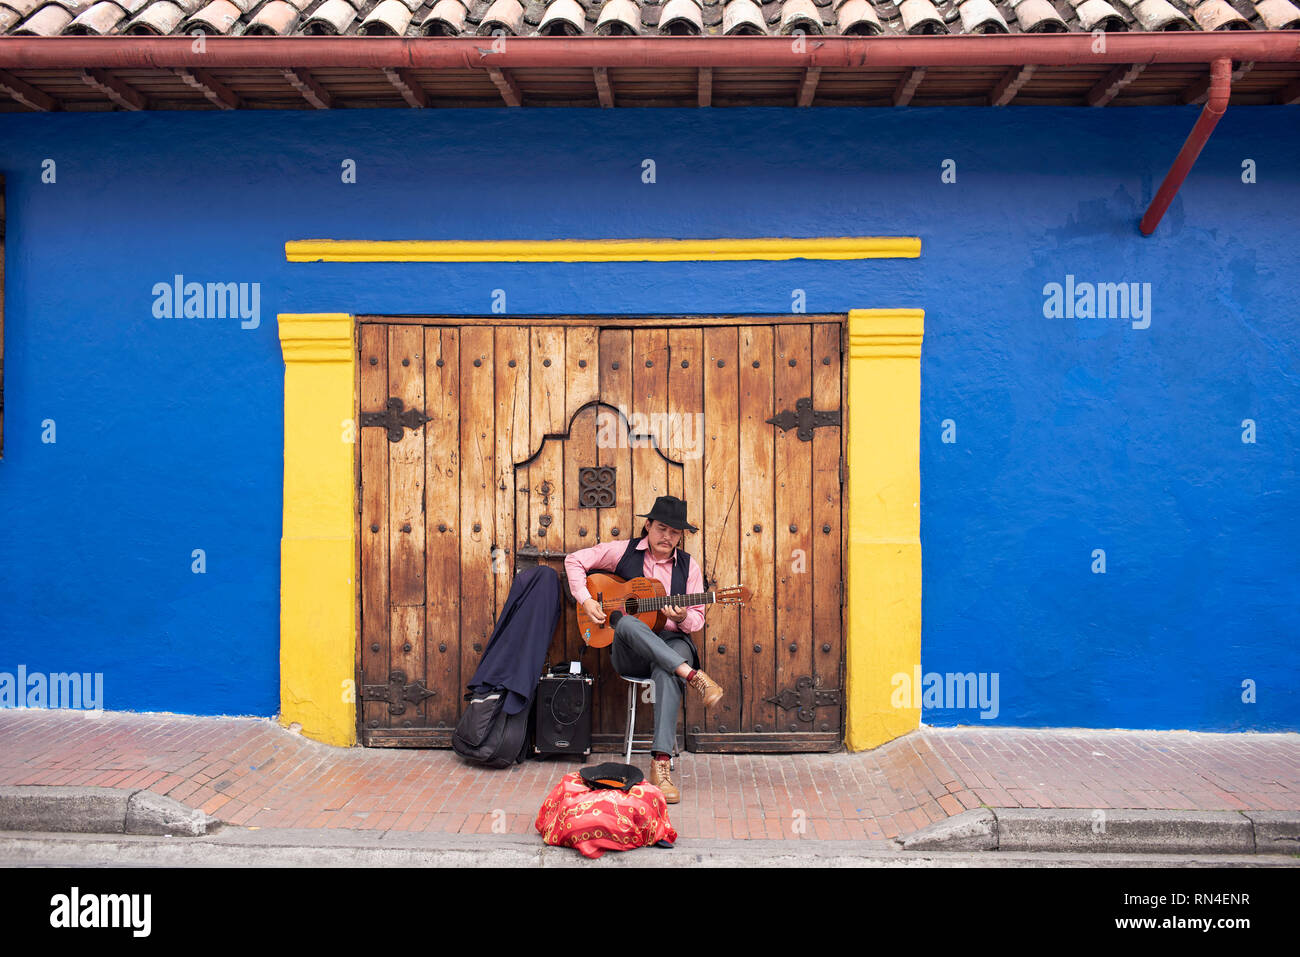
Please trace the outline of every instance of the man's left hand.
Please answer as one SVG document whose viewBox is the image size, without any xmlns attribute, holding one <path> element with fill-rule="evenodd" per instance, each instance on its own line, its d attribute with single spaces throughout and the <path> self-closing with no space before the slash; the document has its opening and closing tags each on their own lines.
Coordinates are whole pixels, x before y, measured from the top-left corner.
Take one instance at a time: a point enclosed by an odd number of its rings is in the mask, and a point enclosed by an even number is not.
<svg viewBox="0 0 1300 957">
<path fill-rule="evenodd" d="M 686 616 L 687 609 L 677 606 L 669 605 L 664 608 L 666 616 L 675 623 L 680 624 Z"/>
</svg>

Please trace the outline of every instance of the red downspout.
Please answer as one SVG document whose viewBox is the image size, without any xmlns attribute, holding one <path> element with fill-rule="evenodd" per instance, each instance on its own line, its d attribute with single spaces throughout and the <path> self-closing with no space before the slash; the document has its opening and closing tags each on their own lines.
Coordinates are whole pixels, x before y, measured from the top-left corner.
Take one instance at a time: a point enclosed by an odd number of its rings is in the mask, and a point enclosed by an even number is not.
<svg viewBox="0 0 1300 957">
<path fill-rule="evenodd" d="M 1198 120 L 1190 133 L 1140 223 L 1140 232 L 1147 237 L 1153 233 L 1191 169 L 1219 120 L 1224 114 L 1229 101 L 1231 84 L 1231 60 L 1218 57 L 1211 64 L 1211 82 L 1207 101 Z"/>
</svg>

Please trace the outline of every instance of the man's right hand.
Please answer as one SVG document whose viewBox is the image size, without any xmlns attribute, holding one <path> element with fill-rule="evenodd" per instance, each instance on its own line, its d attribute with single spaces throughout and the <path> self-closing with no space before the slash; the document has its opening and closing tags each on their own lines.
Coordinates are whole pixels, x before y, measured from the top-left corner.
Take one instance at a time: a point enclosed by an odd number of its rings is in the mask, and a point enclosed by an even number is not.
<svg viewBox="0 0 1300 957">
<path fill-rule="evenodd" d="M 583 602 L 583 609 L 593 621 L 598 624 L 604 624 L 607 616 L 601 608 L 599 603 L 593 598 L 589 598 Z"/>
</svg>

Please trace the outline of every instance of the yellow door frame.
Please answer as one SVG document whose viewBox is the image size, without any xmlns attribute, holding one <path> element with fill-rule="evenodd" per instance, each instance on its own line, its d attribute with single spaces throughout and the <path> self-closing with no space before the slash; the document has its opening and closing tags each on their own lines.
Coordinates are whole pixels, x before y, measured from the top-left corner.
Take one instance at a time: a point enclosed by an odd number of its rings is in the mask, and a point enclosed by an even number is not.
<svg viewBox="0 0 1300 957">
<path fill-rule="evenodd" d="M 342 313 L 278 314 L 279 337 L 285 363 L 284 504 L 281 558 L 280 723 L 320 742 L 341 746 L 357 744 L 355 671 L 359 593 L 357 588 L 355 440 L 356 323 L 353 314 Z M 920 666 L 921 632 L 920 470 L 920 359 L 925 314 L 918 309 L 856 309 L 847 315 L 849 352 L 845 413 L 849 536 L 845 558 L 846 690 L 845 746 L 851 751 L 875 747 L 919 727 L 920 707 L 894 707 L 892 677 Z M 775 240 L 799 245 L 788 257 L 755 240 L 744 240 L 748 248 L 719 258 L 863 258 L 867 255 L 918 255 L 920 240 L 858 238 L 857 255 L 844 254 L 845 239 L 828 240 L 822 255 L 808 251 L 817 240 Z M 339 243 L 334 256 L 320 253 L 320 241 L 301 241 L 316 244 L 308 258 L 371 261 L 401 257 L 423 261 L 451 254 L 431 247 L 468 244 L 406 243 L 387 253 L 359 248 L 375 244 Z M 605 260 L 700 258 L 690 241 L 618 241 L 617 254 L 606 253 Z M 589 250 L 532 249 L 530 261 L 591 261 Z M 501 243 L 494 261 L 519 261 L 516 244 Z M 492 256 L 478 244 L 470 244 L 475 262 Z M 654 243 L 639 253 L 628 243 Z M 665 243 L 682 242 L 682 249 L 665 251 Z"/>
</svg>

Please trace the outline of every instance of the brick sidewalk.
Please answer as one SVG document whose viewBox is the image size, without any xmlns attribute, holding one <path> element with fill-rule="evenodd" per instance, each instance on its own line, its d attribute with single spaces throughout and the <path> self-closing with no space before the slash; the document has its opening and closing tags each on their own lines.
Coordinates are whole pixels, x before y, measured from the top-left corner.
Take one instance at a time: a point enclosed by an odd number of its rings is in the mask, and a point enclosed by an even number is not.
<svg viewBox="0 0 1300 957">
<path fill-rule="evenodd" d="M 705 839 L 888 839 L 976 806 L 1232 810 L 1255 809 L 1300 810 L 1300 735 L 956 728 L 924 729 L 870 752 L 799 755 L 683 754 L 675 778 L 684 794 L 669 816 L 682 837 Z M 271 720 L 109 712 L 94 718 L 70 711 L 0 710 L 0 785 L 88 785 L 153 789 L 232 824 L 268 828 L 307 827 L 476 833 L 532 833 L 537 808 L 562 773 L 616 756 L 595 754 L 590 761 L 532 761 L 501 771 L 469 766 L 451 751 L 335 748 L 290 733 Z"/>
</svg>

